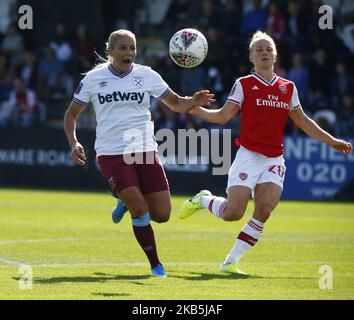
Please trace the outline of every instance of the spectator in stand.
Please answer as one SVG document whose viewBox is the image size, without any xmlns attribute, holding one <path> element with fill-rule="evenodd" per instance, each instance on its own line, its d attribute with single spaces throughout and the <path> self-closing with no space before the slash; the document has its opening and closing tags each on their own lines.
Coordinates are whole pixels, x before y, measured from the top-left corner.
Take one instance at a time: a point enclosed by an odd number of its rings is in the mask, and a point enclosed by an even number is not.
<svg viewBox="0 0 354 320">
<path fill-rule="evenodd" d="M 269 32 L 271 31 L 277 41 L 282 40 L 284 36 L 285 30 L 285 21 L 283 13 L 278 9 L 278 6 L 276 1 L 271 1 L 268 5 L 267 29 Z"/>
<path fill-rule="evenodd" d="M 214 27 L 209 27 L 204 32 L 206 37 L 208 41 L 208 56 L 206 60 L 203 64 L 204 65 L 210 66 L 219 67 L 222 65 L 226 65 L 227 63 L 228 52 L 220 48 L 225 48 L 226 44 L 221 36 L 220 32 Z"/>
<path fill-rule="evenodd" d="M 251 11 L 254 7 L 252 1 L 248 0 L 238 0 L 242 7 L 242 11 L 241 11 L 244 17 L 249 11 Z M 261 7 L 265 8 L 268 4 L 269 0 L 261 0 Z"/>
<path fill-rule="evenodd" d="M 24 44 L 22 36 L 18 33 L 17 27 L 15 24 L 11 24 L 5 36 L 2 41 L 1 45 L 1 49 L 6 55 L 10 57 L 11 61 L 11 63 L 15 65 L 19 65 L 22 61 L 22 53 L 24 49 Z"/>
<path fill-rule="evenodd" d="M 349 92 L 344 95 L 342 100 L 342 104 L 338 110 L 338 115 L 337 128 L 338 134 L 342 137 L 354 137 L 354 102 L 353 93 Z"/>
<path fill-rule="evenodd" d="M 331 90 L 333 103 L 335 107 L 337 107 L 341 99 L 345 93 L 350 91 L 354 92 L 354 79 L 353 75 L 349 74 L 347 68 L 347 66 L 342 62 L 338 62 L 335 67 L 335 74 L 333 78 L 332 77 Z"/>
<path fill-rule="evenodd" d="M 47 48 L 45 56 L 46 57 L 39 62 L 39 77 L 38 81 L 39 91 L 44 100 L 48 101 L 55 96 L 60 96 L 65 94 L 65 71 L 62 62 L 56 58 L 55 50 L 51 48 Z"/>
<path fill-rule="evenodd" d="M 8 103 L 6 107 L 8 112 L 7 117 L 4 117 L 1 122 L 3 126 L 8 126 L 6 125 L 11 124 L 25 128 L 32 126 L 36 123 L 39 117 L 39 110 L 37 101 L 35 93 L 30 89 L 26 88 L 24 83 L 22 79 L 18 78 L 14 81 L 15 89 L 10 93 L 10 97 Z"/>
<path fill-rule="evenodd" d="M 299 96 L 301 100 L 301 101 L 306 102 L 309 88 L 309 72 L 307 66 L 303 64 L 303 57 L 301 53 L 294 53 L 292 59 L 292 66 L 288 74 L 288 79 L 294 82 L 299 92 Z"/>
<path fill-rule="evenodd" d="M 9 63 L 9 58 L 4 54 L 0 52 L 0 103 L 3 101 L 8 99 L 10 93 L 13 88 L 13 83 L 15 76 L 15 70 L 14 66 Z"/>
<path fill-rule="evenodd" d="M 253 31 L 260 30 L 265 30 L 266 28 L 267 17 L 266 12 L 265 10 L 261 8 L 261 1 L 259 0 L 253 0 L 253 9 L 247 12 L 244 18 L 243 22 L 241 26 L 241 32 L 245 34 L 255 32 Z"/>
<path fill-rule="evenodd" d="M 287 16 L 285 20 L 286 24 L 285 23 L 286 29 L 287 43 L 290 52 L 297 50 L 301 50 L 306 48 L 305 44 L 306 44 L 308 40 L 307 31 L 307 17 L 302 11 L 299 1 L 295 0 L 289 0 L 287 7 Z"/>
<path fill-rule="evenodd" d="M 225 39 L 226 43 L 233 46 L 237 43 L 239 37 L 242 18 L 243 18 L 242 13 L 242 3 L 236 2 L 236 0 L 226 0 L 225 7 L 218 10 L 217 26 L 220 32 Z"/>
<path fill-rule="evenodd" d="M 164 59 L 162 66 L 165 81 L 170 84 L 170 86 L 176 89 L 176 91 L 180 91 L 180 69 L 175 67 L 176 66 L 170 57 L 169 56 Z"/>
<path fill-rule="evenodd" d="M 313 59 L 310 65 L 310 89 L 314 92 L 320 92 L 324 96 L 328 97 L 330 93 L 330 89 L 332 70 L 331 66 L 327 58 L 326 52 L 322 49 L 318 49 L 314 54 Z"/>
<path fill-rule="evenodd" d="M 331 108 L 332 104 L 328 96 L 325 96 L 322 92 L 318 90 L 316 91 L 312 91 L 310 90 L 309 92 L 307 106 L 307 110 L 311 113 L 315 112 L 319 110 Z"/>
<path fill-rule="evenodd" d="M 38 82 L 37 84 L 38 78 L 38 68 L 37 59 L 35 54 L 31 52 L 26 52 L 24 55 L 24 63 L 21 67 L 20 73 L 21 77 L 25 84 L 25 86 L 33 90 L 37 90 Z"/>
<path fill-rule="evenodd" d="M 216 5 L 214 0 L 201 0 L 200 6 L 198 10 L 199 14 L 196 20 L 196 24 L 197 24 L 199 28 L 204 29 L 209 27 L 214 26 L 217 24 L 217 10 Z"/>
<path fill-rule="evenodd" d="M 68 37 L 67 38 L 66 28 L 65 24 L 63 22 L 59 22 L 56 26 L 56 32 L 53 40 L 51 41 L 50 42 L 49 47 L 53 49 L 55 51 L 56 57 L 58 60 L 64 63 L 68 61 L 72 56 L 72 50 Z"/>
<path fill-rule="evenodd" d="M 76 30 L 76 37 L 73 43 L 73 50 L 74 56 L 77 60 L 79 64 L 78 68 L 81 72 L 86 71 L 93 65 L 94 61 L 94 57 L 95 43 L 89 34 L 86 24 L 80 23 Z"/>
<path fill-rule="evenodd" d="M 166 28 L 166 21 L 170 30 L 171 28 L 173 33 L 187 24 L 186 23 L 193 22 L 195 17 L 193 13 L 194 5 L 191 0 L 175 0 L 170 2 L 171 4 L 166 13 L 165 19 L 163 19 Z"/>
</svg>

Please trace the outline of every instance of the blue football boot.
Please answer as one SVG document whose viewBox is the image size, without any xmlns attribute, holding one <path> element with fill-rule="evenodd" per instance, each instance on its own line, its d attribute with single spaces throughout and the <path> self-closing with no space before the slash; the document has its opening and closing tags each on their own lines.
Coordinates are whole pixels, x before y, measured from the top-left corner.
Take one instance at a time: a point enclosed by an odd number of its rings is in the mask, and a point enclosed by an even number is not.
<svg viewBox="0 0 354 320">
<path fill-rule="evenodd" d="M 122 200 L 119 199 L 117 205 L 112 211 L 112 222 L 116 224 L 120 222 L 124 216 L 124 215 L 128 210 L 125 206 Z"/>
<path fill-rule="evenodd" d="M 152 276 L 155 277 L 159 277 L 163 278 L 167 277 L 167 274 L 162 264 L 160 263 L 153 268 L 152 269 Z"/>
</svg>

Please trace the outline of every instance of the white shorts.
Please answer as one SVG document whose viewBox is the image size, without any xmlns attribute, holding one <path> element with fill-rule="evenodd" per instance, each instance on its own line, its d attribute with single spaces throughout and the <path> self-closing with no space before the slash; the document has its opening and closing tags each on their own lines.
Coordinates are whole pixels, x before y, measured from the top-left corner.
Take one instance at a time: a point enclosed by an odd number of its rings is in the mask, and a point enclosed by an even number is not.
<svg viewBox="0 0 354 320">
<path fill-rule="evenodd" d="M 286 168 L 283 156 L 281 156 L 270 158 L 256 152 L 251 151 L 241 146 L 237 153 L 234 161 L 229 171 L 228 178 L 228 183 L 226 191 L 228 192 L 229 188 L 233 186 L 244 186 L 248 187 L 253 191 L 257 184 L 270 182 L 279 185 L 283 190 L 283 180 L 284 182 Z"/>
</svg>

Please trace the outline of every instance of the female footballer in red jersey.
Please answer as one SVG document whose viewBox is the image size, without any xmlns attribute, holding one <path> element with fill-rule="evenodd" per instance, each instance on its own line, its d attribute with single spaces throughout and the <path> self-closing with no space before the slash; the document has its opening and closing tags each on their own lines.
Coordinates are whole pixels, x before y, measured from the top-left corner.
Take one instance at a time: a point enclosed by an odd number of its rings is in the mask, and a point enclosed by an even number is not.
<svg viewBox="0 0 354 320">
<path fill-rule="evenodd" d="M 249 57 L 254 66 L 254 71 L 250 75 L 237 79 L 224 106 L 220 109 L 210 110 L 200 107 L 194 108 L 189 113 L 209 122 L 220 124 L 224 124 L 241 112 L 240 147 L 229 172 L 227 191 L 227 199 L 214 196 L 207 190 L 203 190 L 180 206 L 179 217 L 183 220 L 202 208 L 208 208 L 213 215 L 226 221 L 233 221 L 240 220 L 245 212 L 251 192 L 254 197 L 254 211 L 252 217 L 240 232 L 233 247 L 221 266 L 221 272 L 243 273 L 236 267 L 240 259 L 260 238 L 265 224 L 278 202 L 281 196 L 286 169 L 283 156 L 283 138 L 284 130 L 288 117 L 309 136 L 326 144 L 346 155 L 352 151 L 351 143 L 337 139 L 322 129 L 304 113 L 299 101 L 297 90 L 294 83 L 288 80 L 278 77 L 273 71 L 277 56 L 276 46 L 273 39 L 266 33 L 258 31 L 252 37 L 249 48 L 250 52 Z"/>
</svg>

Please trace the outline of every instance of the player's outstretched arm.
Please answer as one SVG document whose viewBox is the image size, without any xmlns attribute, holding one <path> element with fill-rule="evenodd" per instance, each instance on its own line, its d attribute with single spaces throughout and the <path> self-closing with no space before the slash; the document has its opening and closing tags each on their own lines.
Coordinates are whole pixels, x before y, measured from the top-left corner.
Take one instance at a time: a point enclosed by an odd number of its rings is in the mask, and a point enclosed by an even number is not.
<svg viewBox="0 0 354 320">
<path fill-rule="evenodd" d="M 315 139 L 325 143 L 337 150 L 345 154 L 348 154 L 352 152 L 352 145 L 348 142 L 334 137 L 330 134 L 318 126 L 316 122 L 311 119 L 306 115 L 301 107 L 300 107 L 290 112 L 289 116 L 299 128 L 303 130 L 307 135 Z"/>
<path fill-rule="evenodd" d="M 228 122 L 231 118 L 235 117 L 240 110 L 240 105 L 233 102 L 227 101 L 223 106 L 222 108 L 218 109 L 206 109 L 201 107 L 197 107 L 192 109 L 188 112 L 190 114 L 198 117 L 205 121 L 218 124 L 223 125 Z"/>
<path fill-rule="evenodd" d="M 215 102 L 214 98 L 214 94 L 210 93 L 209 90 L 203 90 L 196 92 L 192 97 L 186 96 L 188 97 L 182 97 L 172 91 L 161 101 L 174 112 L 183 113 L 187 112 L 197 106 L 211 106 Z"/>
<path fill-rule="evenodd" d="M 71 103 L 65 114 L 64 119 L 64 130 L 66 134 L 72 153 L 72 157 L 75 163 L 79 165 L 84 165 L 86 161 L 86 158 L 83 146 L 78 142 L 76 135 L 76 123 L 79 116 L 83 109 L 83 107 L 75 102 L 71 102 Z"/>
</svg>

